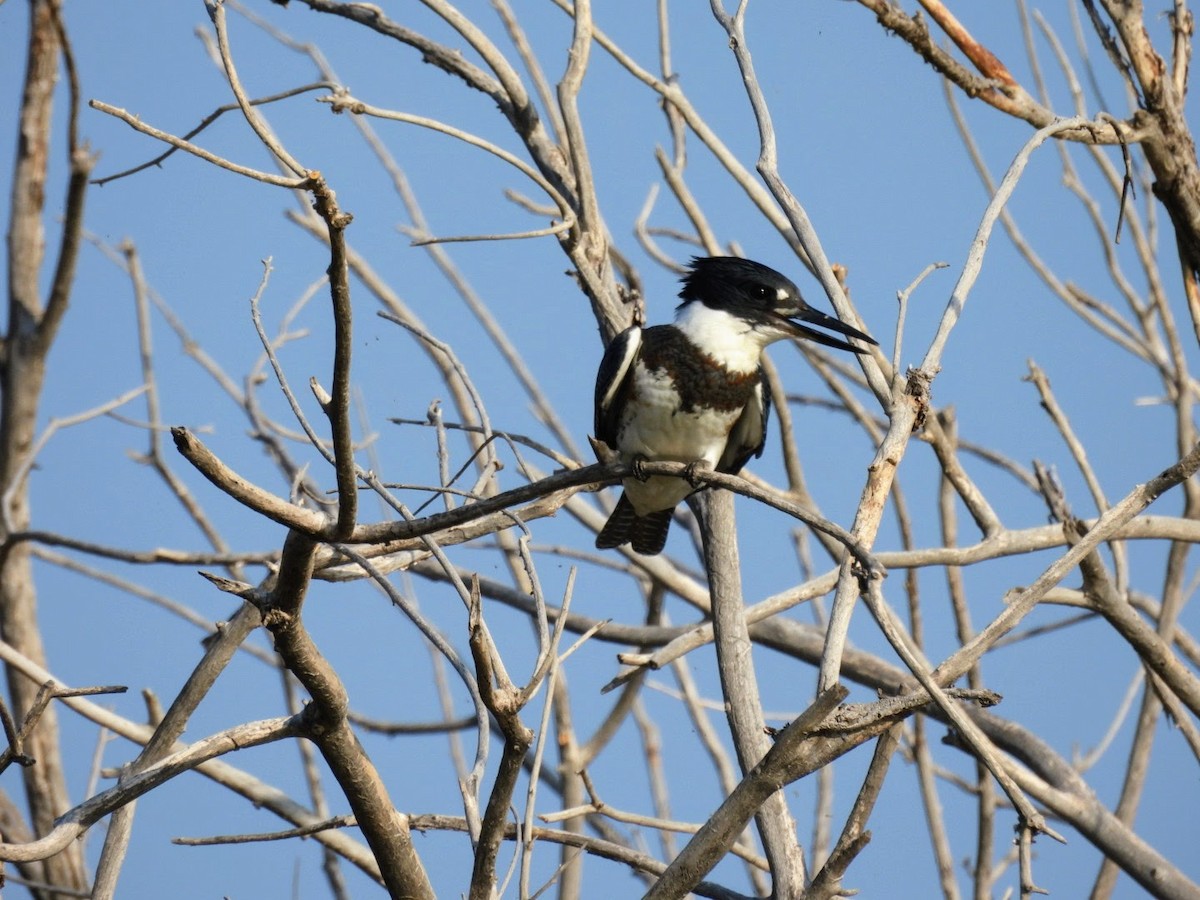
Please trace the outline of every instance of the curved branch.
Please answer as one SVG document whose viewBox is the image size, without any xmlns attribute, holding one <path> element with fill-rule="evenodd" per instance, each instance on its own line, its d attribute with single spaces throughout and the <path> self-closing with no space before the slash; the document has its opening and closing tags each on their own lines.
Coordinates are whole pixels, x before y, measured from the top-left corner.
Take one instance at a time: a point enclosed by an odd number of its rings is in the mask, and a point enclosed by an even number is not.
<svg viewBox="0 0 1200 900">
<path fill-rule="evenodd" d="M 236 726 L 197 742 L 164 758 L 148 769 L 120 780 L 117 785 L 89 799 L 61 816 L 52 831 L 41 838 L 24 844 L 0 843 L 0 860 L 17 862 L 46 859 L 60 852 L 97 821 L 179 774 L 193 769 L 203 763 L 235 750 L 264 744 L 304 733 L 306 715 L 302 714 L 254 722 Z"/>
<path fill-rule="evenodd" d="M 89 101 L 90 107 L 119 119 L 135 130 L 154 138 L 227 170 L 268 184 L 291 189 L 303 189 L 308 187 L 308 176 L 291 178 L 271 174 L 246 167 L 225 159 L 188 141 L 143 123 L 140 118 L 124 110 L 95 99 Z"/>
<path fill-rule="evenodd" d="M 415 125 L 442 133 L 490 153 L 516 168 L 533 181 L 553 200 L 565 222 L 573 221 L 573 213 L 570 203 L 556 187 L 537 170 L 510 152 L 478 136 L 430 118 L 377 107 L 366 103 L 351 96 L 339 94 L 318 98 L 318 102 L 327 103 L 334 113 L 348 112 L 358 115 L 363 115 Z"/>
</svg>

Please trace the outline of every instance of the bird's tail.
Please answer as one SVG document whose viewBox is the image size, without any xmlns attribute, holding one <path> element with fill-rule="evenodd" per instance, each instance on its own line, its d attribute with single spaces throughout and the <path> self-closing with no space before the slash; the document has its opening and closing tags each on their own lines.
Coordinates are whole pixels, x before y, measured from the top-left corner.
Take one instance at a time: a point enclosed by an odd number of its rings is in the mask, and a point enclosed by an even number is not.
<svg viewBox="0 0 1200 900">
<path fill-rule="evenodd" d="M 669 509 L 654 512 L 646 516 L 638 516 L 626 495 L 623 492 L 616 507 L 597 537 L 595 545 L 599 549 L 612 549 L 630 542 L 634 551 L 644 555 L 656 555 L 661 552 L 665 544 L 671 522 L 673 510 Z"/>
</svg>

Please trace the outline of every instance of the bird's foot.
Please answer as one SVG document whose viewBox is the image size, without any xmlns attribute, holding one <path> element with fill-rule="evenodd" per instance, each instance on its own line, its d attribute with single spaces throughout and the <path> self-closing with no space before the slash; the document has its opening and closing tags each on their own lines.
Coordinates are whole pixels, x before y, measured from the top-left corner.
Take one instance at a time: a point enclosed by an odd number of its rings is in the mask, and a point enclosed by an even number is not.
<svg viewBox="0 0 1200 900">
<path fill-rule="evenodd" d="M 683 476 L 693 488 L 699 490 L 706 483 L 698 478 L 700 473 L 713 470 L 711 465 L 706 459 L 697 459 L 688 464 L 684 469 Z"/>
<path fill-rule="evenodd" d="M 648 457 L 643 454 L 637 454 L 629 461 L 633 476 L 641 482 L 646 482 L 650 476 L 644 471 L 644 463 L 648 461 Z"/>
</svg>

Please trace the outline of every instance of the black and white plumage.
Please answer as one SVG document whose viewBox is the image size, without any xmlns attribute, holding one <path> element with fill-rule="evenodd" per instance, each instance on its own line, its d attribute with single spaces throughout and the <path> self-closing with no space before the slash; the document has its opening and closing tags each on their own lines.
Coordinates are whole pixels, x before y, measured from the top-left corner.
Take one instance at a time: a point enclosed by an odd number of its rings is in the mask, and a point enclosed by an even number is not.
<svg viewBox="0 0 1200 900">
<path fill-rule="evenodd" d="M 801 324 L 806 321 L 874 345 L 870 336 L 808 306 L 791 280 L 765 265 L 735 257 L 694 258 L 684 278 L 674 324 L 624 330 L 611 342 L 601 362 L 595 390 L 595 434 L 625 461 L 673 461 L 710 466 L 720 472 L 735 474 L 764 448 L 770 403 L 761 366 L 761 353 L 767 345 L 784 338 L 803 338 L 859 354 L 866 350 Z M 695 490 L 686 478 L 663 476 L 623 479 L 624 492 L 595 544 L 602 550 L 630 543 L 636 552 L 651 556 L 663 550 L 675 506 Z"/>
</svg>

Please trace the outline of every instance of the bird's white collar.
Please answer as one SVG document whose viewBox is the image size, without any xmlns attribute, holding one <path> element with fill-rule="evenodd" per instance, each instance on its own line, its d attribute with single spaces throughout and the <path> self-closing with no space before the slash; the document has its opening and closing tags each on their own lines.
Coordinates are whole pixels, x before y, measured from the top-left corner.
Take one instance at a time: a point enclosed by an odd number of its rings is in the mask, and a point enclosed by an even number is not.
<svg viewBox="0 0 1200 900">
<path fill-rule="evenodd" d="M 695 346 L 725 368 L 734 372 L 745 373 L 754 371 L 759 367 L 762 348 L 780 336 L 757 330 L 748 322 L 725 311 L 711 308 L 699 301 L 691 301 L 677 311 L 674 324 Z"/>
</svg>

